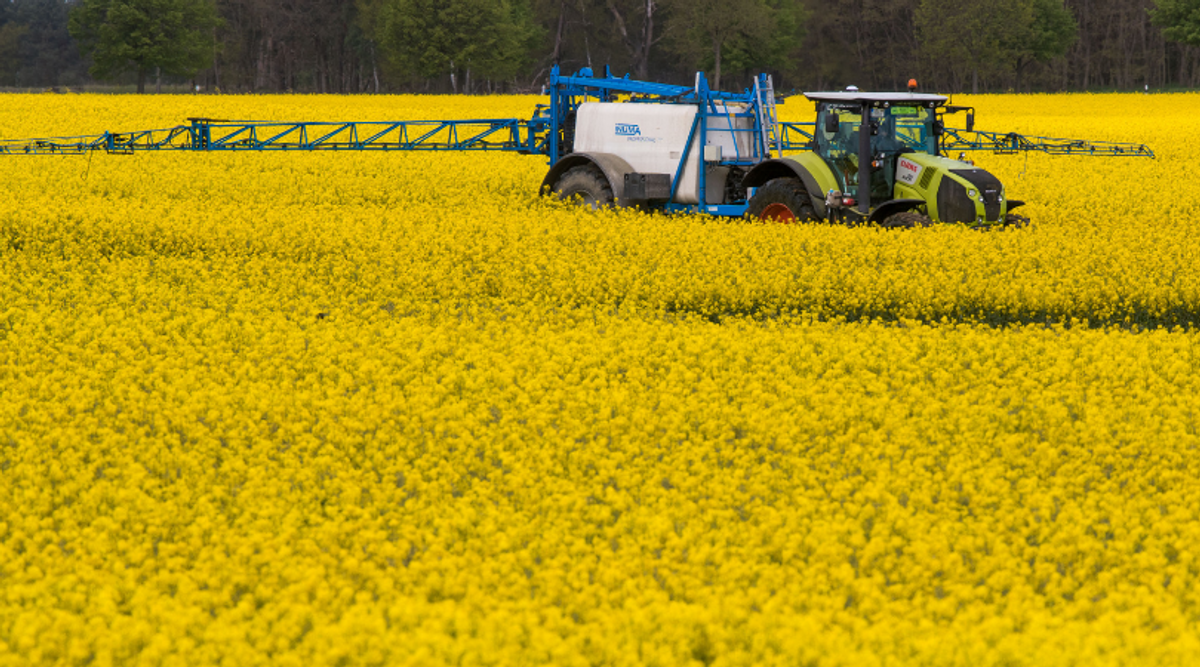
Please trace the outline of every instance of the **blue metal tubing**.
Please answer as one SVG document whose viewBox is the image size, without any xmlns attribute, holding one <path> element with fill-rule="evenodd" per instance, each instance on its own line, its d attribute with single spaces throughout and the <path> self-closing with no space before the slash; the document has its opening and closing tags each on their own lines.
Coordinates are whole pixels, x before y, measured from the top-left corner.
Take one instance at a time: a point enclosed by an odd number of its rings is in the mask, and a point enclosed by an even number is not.
<svg viewBox="0 0 1200 667">
<path fill-rule="evenodd" d="M 211 134 L 210 137 L 210 143 L 206 149 L 211 150 L 219 149 L 231 145 L 231 140 L 241 134 L 246 132 L 251 128 L 248 126 L 243 126 L 231 134 L 227 135 L 216 141 L 211 141 Z"/>
<path fill-rule="evenodd" d="M 705 157 L 705 150 L 708 144 L 708 131 L 707 127 L 708 107 L 716 107 L 710 99 L 707 105 L 703 103 L 699 105 L 697 117 L 699 122 L 700 144 L 700 152 L 697 162 L 698 172 L 697 176 L 698 190 L 698 205 L 703 206 L 707 203 L 707 175 L 708 169 Z M 708 89 L 706 80 L 702 75 L 698 75 L 697 93 L 708 94 Z M 686 164 L 681 161 L 681 165 Z"/>
<path fill-rule="evenodd" d="M 493 150 L 533 153 L 545 152 L 548 142 L 546 118 L 526 122 L 515 119 L 488 119 L 453 121 L 379 121 L 336 123 L 321 122 L 305 123 L 260 122 L 218 123 L 199 121 L 171 128 L 75 137 L 64 137 L 0 142 L 0 154 L 81 154 L 94 150 L 122 153 L 146 150 L 246 151 L 251 150 L 454 150 L 464 151 Z M 260 138 L 260 133 L 269 133 L 268 138 Z"/>
<path fill-rule="evenodd" d="M 127 153 L 136 150 L 188 149 L 192 146 L 191 128 L 187 126 L 178 126 L 174 128 L 138 131 L 127 133 L 106 133 L 99 135 L 72 137 L 56 137 L 29 140 L 0 142 L 0 154 L 14 155 L 59 154 L 82 154 L 94 150 L 104 150 L 110 152 Z M 181 136 L 188 138 L 182 142 L 177 141 Z"/>
<path fill-rule="evenodd" d="M 700 113 L 693 120 L 684 150 L 672 181 L 672 186 L 668 200 L 668 202 L 674 202 L 677 194 L 681 177 L 690 155 L 697 128 L 700 122 Z M 703 163 L 700 167 L 703 168 Z"/>
<path fill-rule="evenodd" d="M 778 124 L 780 129 L 780 141 L 784 150 L 812 150 L 812 144 L 815 140 L 815 122 L 801 123 L 788 123 L 782 122 Z"/>
<path fill-rule="evenodd" d="M 332 123 L 317 122 L 307 123 L 199 124 L 210 136 L 215 133 L 219 138 L 191 147 L 197 150 L 495 150 L 530 151 L 537 148 L 541 122 L 526 123 L 515 119 L 496 120 L 364 122 Z M 273 129 L 270 138 L 259 139 L 261 129 Z M 521 137 L 521 129 L 526 129 L 529 138 L 523 144 Z M 414 130 L 419 130 L 420 134 L 413 138 Z M 296 140 L 284 140 L 297 135 Z M 432 140 L 443 135 L 443 140 Z M 500 138 L 492 140 L 499 133 Z"/>
<path fill-rule="evenodd" d="M 1011 153 L 1019 151 L 1035 151 L 1055 155 L 1093 155 L 1097 156 L 1132 157 L 1138 156 L 1155 158 L 1153 151 L 1147 146 L 1143 144 L 1079 140 L 1036 136 L 1027 137 L 1014 133 L 1000 133 L 981 131 L 969 131 L 950 128 L 946 128 L 943 135 L 941 147 L 943 151 L 959 150 L 964 151 L 989 150 L 999 153 Z"/>
<path fill-rule="evenodd" d="M 988 150 L 1000 153 L 1009 153 L 1021 151 L 1033 151 L 1056 155 L 1078 155 L 1144 157 L 1156 157 L 1151 149 L 1143 144 L 1079 140 L 1036 136 L 1027 137 L 1014 133 L 1000 133 L 981 131 L 969 131 L 953 128 L 945 128 L 942 141 L 942 151 L 981 151 Z M 792 150 L 806 150 L 812 147 L 808 144 L 814 139 L 815 123 L 780 123 L 784 148 Z"/>
<path fill-rule="evenodd" d="M 550 87 L 561 87 L 566 95 L 580 95 L 599 96 L 602 91 L 617 92 L 664 98 L 673 98 L 681 102 L 693 102 L 708 100 L 748 101 L 750 96 L 745 93 L 730 93 L 705 89 L 698 99 L 696 88 L 650 82 L 645 82 L 613 77 L 601 78 L 574 76 L 563 76 L 553 72 L 550 79 Z"/>
<path fill-rule="evenodd" d="M 0 153 L 13 155 L 28 154 L 51 154 L 90 150 L 95 146 L 104 142 L 106 135 L 93 136 L 79 136 L 51 137 L 33 140 L 6 140 L 0 141 Z"/>
</svg>

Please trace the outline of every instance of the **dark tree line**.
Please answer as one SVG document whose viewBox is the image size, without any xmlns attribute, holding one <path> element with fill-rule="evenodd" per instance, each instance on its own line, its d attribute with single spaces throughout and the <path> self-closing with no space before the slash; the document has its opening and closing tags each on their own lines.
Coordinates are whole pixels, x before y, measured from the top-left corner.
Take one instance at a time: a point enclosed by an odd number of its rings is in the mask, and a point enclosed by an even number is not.
<svg viewBox="0 0 1200 667">
<path fill-rule="evenodd" d="M 0 86 L 31 87 L 45 87 L 59 85 L 74 85 L 88 81 L 88 65 L 68 31 L 69 12 L 75 5 L 57 0 L 0 0 Z"/>
<path fill-rule="evenodd" d="M 759 70 L 775 74 L 777 89 L 819 89 L 855 84 L 862 88 L 899 89 L 914 75 L 927 91 L 994 91 L 1119 90 L 1200 86 L 1200 0 L 0 0 L 0 87 L 78 86 L 99 80 L 136 84 L 181 83 L 235 92 L 505 92 L 538 89 L 553 63 L 570 72 L 588 66 L 655 80 L 690 81 L 695 70 L 704 70 L 715 88 L 740 89 Z"/>
</svg>

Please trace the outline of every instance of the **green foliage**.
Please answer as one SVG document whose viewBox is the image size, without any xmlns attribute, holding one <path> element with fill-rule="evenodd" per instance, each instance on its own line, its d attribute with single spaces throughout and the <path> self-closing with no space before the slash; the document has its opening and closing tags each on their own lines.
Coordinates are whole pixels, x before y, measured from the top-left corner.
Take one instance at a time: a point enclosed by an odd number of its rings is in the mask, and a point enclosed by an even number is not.
<svg viewBox="0 0 1200 667">
<path fill-rule="evenodd" d="M 368 4 L 365 13 L 374 17 L 373 31 L 385 61 L 400 75 L 435 78 L 451 74 L 457 77 L 468 73 L 477 79 L 509 79 L 526 69 L 532 44 L 539 36 L 527 0 L 379 0 Z"/>
<path fill-rule="evenodd" d="M 215 49 L 214 28 L 219 24 L 213 0 L 84 0 L 71 14 L 69 28 L 83 51 L 93 59 L 92 76 L 103 79 L 110 79 L 124 72 L 132 71 L 138 73 L 138 92 L 144 92 L 145 75 L 158 68 L 164 74 L 185 77 L 211 65 Z"/>
<path fill-rule="evenodd" d="M 63 85 L 74 86 L 87 79 L 86 67 L 67 29 L 69 11 L 76 4 L 75 0 L 0 0 L 0 86 L 35 87 Z"/>
<path fill-rule="evenodd" d="M 1065 54 L 1078 37 L 1078 24 L 1073 14 L 1066 8 L 1061 0 L 1033 0 L 1032 13 L 1032 21 L 1022 30 L 1015 32 L 1022 37 L 1009 43 L 1010 47 L 1020 55 L 1026 56 L 1042 64 Z"/>
<path fill-rule="evenodd" d="M 789 56 L 799 45 L 803 37 L 807 10 L 794 0 L 677 0 L 670 5 L 672 11 L 668 29 L 672 50 L 697 67 L 713 72 L 713 86 L 720 89 L 722 72 L 741 72 L 752 68 L 759 69 L 783 68 L 788 65 Z"/>
<path fill-rule="evenodd" d="M 1007 67 L 1016 74 L 1017 89 L 1021 88 L 1023 76 L 1031 64 L 1045 65 L 1055 58 L 1063 56 L 1078 37 L 1078 25 L 1074 16 L 1063 4 L 1063 0 L 1031 0 L 1027 22 L 1013 27 L 1002 42 Z"/>
<path fill-rule="evenodd" d="M 0 25 L 0 85 L 13 85 L 16 71 L 20 65 L 19 52 L 20 41 L 27 30 L 26 26 L 11 21 Z"/>
<path fill-rule="evenodd" d="M 915 17 L 921 52 L 935 70 L 950 70 L 958 80 L 971 79 L 973 91 L 978 92 L 979 77 L 986 76 L 1006 77 L 1021 70 L 1031 62 L 1045 63 L 1064 54 L 1077 37 L 1078 26 L 1074 17 L 1061 0 L 1014 0 L 1010 2 L 995 2 L 991 0 L 920 0 Z"/>
<path fill-rule="evenodd" d="M 1020 0 L 1014 3 L 968 2 L 957 0 L 921 0 L 917 7 L 915 18 L 922 53 L 939 68 L 947 69 L 954 73 L 956 79 L 962 80 L 969 76 L 977 83 L 980 73 L 986 75 L 1002 67 L 1003 58 L 1002 37 L 1010 26 L 1023 24 L 1028 21 L 1029 0 Z"/>
<path fill-rule="evenodd" d="M 1154 24 L 1163 27 L 1163 34 L 1166 39 L 1195 46 L 1200 46 L 1200 0 L 1156 0 L 1157 8 L 1150 11 Z"/>
</svg>

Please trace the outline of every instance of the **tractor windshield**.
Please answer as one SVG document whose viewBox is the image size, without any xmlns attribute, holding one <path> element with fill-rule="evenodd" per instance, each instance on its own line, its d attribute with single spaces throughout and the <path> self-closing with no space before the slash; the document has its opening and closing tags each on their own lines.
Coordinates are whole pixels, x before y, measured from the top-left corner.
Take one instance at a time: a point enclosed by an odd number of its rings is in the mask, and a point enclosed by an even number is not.
<svg viewBox="0 0 1200 667">
<path fill-rule="evenodd" d="M 874 201 L 890 199 L 894 180 L 895 158 L 902 153 L 919 152 L 932 154 L 936 152 L 933 130 L 934 110 L 918 106 L 891 105 L 870 108 L 872 132 L 871 139 L 872 160 L 880 163 L 872 171 L 871 194 Z M 844 192 L 853 192 L 857 189 L 858 169 L 859 134 L 862 123 L 861 106 L 857 103 L 823 103 L 818 106 L 816 133 L 818 153 L 832 169 Z"/>
<path fill-rule="evenodd" d="M 935 120 L 934 110 L 918 106 L 910 106 L 896 105 L 884 110 L 887 118 L 886 128 L 891 135 L 905 147 L 912 151 L 930 154 L 936 154 L 936 146 L 933 131 L 933 124 Z"/>
</svg>

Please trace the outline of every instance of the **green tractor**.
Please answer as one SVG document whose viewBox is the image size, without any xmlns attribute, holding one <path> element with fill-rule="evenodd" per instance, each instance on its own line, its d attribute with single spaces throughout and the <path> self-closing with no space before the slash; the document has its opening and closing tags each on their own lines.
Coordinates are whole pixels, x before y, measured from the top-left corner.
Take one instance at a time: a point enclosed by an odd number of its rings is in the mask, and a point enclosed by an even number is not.
<svg viewBox="0 0 1200 667">
<path fill-rule="evenodd" d="M 957 160 L 944 156 L 942 114 L 968 111 L 966 132 L 974 132 L 974 109 L 946 105 L 948 98 L 940 95 L 912 93 L 863 93 L 853 89 L 843 92 L 804 93 L 806 97 L 816 103 L 817 115 L 810 152 L 765 161 L 752 168 L 741 185 L 756 189 L 749 201 L 748 216 L 785 221 L 822 221 L 849 224 L 873 224 L 895 228 L 928 226 L 936 222 L 961 223 L 974 227 L 1025 226 L 1030 220 L 1012 211 L 1024 203 L 1008 198 L 1001 182 L 994 175 L 966 160 L 963 154 Z M 1024 145 L 1013 150 L 1030 150 Z M 1002 140 L 996 150 L 1005 148 Z"/>
</svg>

